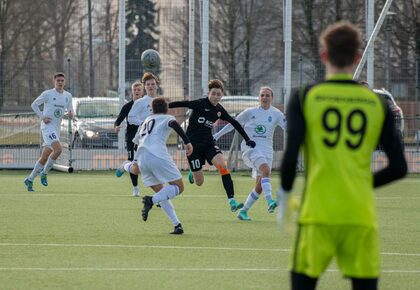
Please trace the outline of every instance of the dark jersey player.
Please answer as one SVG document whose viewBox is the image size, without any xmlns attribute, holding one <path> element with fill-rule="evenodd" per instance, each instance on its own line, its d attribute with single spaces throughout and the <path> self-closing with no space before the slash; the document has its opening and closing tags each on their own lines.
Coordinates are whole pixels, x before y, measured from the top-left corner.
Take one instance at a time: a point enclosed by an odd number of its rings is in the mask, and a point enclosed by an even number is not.
<svg viewBox="0 0 420 290">
<path fill-rule="evenodd" d="M 229 201 L 230 209 L 234 212 L 243 207 L 243 203 L 238 203 L 234 198 L 234 186 L 228 167 L 221 151 L 214 141 L 212 134 L 212 128 L 215 121 L 221 119 L 231 123 L 242 136 L 249 147 L 255 147 L 255 142 L 250 139 L 240 124 L 231 116 L 227 112 L 219 103 L 224 93 L 224 88 L 223 83 L 219 80 L 210 80 L 208 86 L 208 97 L 192 101 L 179 101 L 170 103 L 168 108 L 185 107 L 192 109 L 192 113 L 189 119 L 189 124 L 186 133 L 190 140 L 194 148 L 193 152 L 188 158 L 189 165 L 191 171 L 189 177 L 191 183 L 195 182 L 200 187 L 204 182 L 204 177 L 202 168 L 206 161 L 211 165 L 215 165 L 221 175 L 223 184 Z"/>
<path fill-rule="evenodd" d="M 120 112 L 114 124 L 115 132 L 119 133 L 121 126 L 122 122 L 127 118 L 130 111 L 133 105 L 134 101 L 143 97 L 144 93 L 144 89 L 141 82 L 134 82 L 131 87 L 132 99 L 131 101 L 127 103 L 122 107 Z M 127 119 L 127 125 L 125 137 L 126 147 L 128 154 L 128 160 L 132 161 L 134 157 L 134 144 L 132 140 L 135 136 L 139 126 L 129 123 Z M 131 181 L 133 186 L 133 190 L 132 195 L 136 197 L 140 195 L 138 184 L 138 175 L 130 174 Z"/>
</svg>

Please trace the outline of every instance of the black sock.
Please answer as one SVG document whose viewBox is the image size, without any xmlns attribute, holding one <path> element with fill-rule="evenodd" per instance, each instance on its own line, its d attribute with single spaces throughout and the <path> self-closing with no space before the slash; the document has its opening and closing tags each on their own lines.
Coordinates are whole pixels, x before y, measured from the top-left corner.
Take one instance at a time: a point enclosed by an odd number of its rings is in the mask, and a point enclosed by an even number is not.
<svg viewBox="0 0 420 290">
<path fill-rule="evenodd" d="M 133 186 L 138 186 L 138 175 L 133 175 L 135 174 L 130 173 L 130 176 L 132 183 Z"/>
<path fill-rule="evenodd" d="M 315 290 L 318 278 L 312 278 L 306 275 L 297 273 L 295 272 L 291 272 L 291 289 L 294 290 Z"/>
<path fill-rule="evenodd" d="M 379 280 L 375 278 L 371 279 L 365 279 L 355 278 L 351 278 L 352 282 L 352 289 L 355 290 L 377 290 L 378 281 Z"/>
<path fill-rule="evenodd" d="M 222 175 L 222 180 L 224 188 L 226 192 L 228 198 L 233 198 L 234 196 L 234 188 L 232 179 L 230 174 L 225 174 L 227 175 Z"/>
</svg>

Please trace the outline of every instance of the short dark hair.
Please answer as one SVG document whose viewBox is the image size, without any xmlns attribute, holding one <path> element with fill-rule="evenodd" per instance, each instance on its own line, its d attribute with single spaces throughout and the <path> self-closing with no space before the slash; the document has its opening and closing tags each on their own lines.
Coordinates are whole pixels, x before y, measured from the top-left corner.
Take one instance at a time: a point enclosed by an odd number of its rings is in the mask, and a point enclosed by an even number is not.
<svg viewBox="0 0 420 290">
<path fill-rule="evenodd" d="M 152 109 L 154 114 L 166 114 L 168 111 L 168 103 L 164 97 L 156 97 L 158 98 L 154 98 L 152 102 Z"/>
<path fill-rule="evenodd" d="M 214 88 L 219 89 L 221 89 L 222 92 L 224 92 L 224 86 L 222 82 L 223 81 L 221 81 L 217 79 L 213 79 L 208 82 L 208 89 L 209 91 Z"/>
<path fill-rule="evenodd" d="M 159 85 L 159 80 L 157 76 L 152 73 L 148 72 L 147 72 L 143 74 L 141 81 L 144 87 L 145 87 L 145 82 L 151 79 L 154 79 L 155 80 L 157 85 Z"/>
<path fill-rule="evenodd" d="M 65 74 L 62 72 L 56 72 L 54 75 L 54 80 L 59 77 L 61 77 L 65 78 Z"/>
<path fill-rule="evenodd" d="M 351 65 L 354 61 L 358 51 L 361 45 L 362 41 L 360 30 L 354 25 L 347 21 L 341 21 L 327 27 L 321 34 L 320 39 L 321 48 L 326 49 L 328 54 L 329 61 L 335 66 L 340 68 L 345 67 Z"/>
</svg>

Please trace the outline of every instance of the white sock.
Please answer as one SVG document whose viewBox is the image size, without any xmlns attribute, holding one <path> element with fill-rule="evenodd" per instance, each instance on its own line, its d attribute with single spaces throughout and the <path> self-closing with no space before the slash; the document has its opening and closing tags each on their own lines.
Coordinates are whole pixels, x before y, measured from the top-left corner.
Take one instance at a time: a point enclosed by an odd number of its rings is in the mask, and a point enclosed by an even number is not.
<svg viewBox="0 0 420 290">
<path fill-rule="evenodd" d="M 248 211 L 252 206 L 258 199 L 259 198 L 259 194 L 255 192 L 255 188 L 253 191 L 251 191 L 245 202 L 243 209 L 243 210 Z"/>
<path fill-rule="evenodd" d="M 179 219 L 178 219 L 173 205 L 171 201 L 169 200 L 163 200 L 165 201 L 161 201 L 160 204 L 161 207 L 165 212 L 169 218 L 172 222 L 174 226 L 178 225 L 180 223 Z"/>
<path fill-rule="evenodd" d="M 131 169 L 132 162 L 128 162 L 124 164 L 124 170 L 130 173 L 130 169 Z"/>
<path fill-rule="evenodd" d="M 41 172 L 44 174 L 48 174 L 48 173 L 52 168 L 55 162 L 55 160 L 50 157 L 52 156 L 49 156 L 47 162 L 44 167 L 43 171 Z"/>
<path fill-rule="evenodd" d="M 272 200 L 272 189 L 270 181 L 270 177 L 266 177 L 261 179 L 261 186 L 263 190 L 265 198 L 267 202 Z"/>
<path fill-rule="evenodd" d="M 175 185 L 167 185 L 169 186 L 164 186 L 161 190 L 154 195 L 152 199 L 154 204 L 167 200 L 172 199 L 179 194 L 179 187 Z"/>
<path fill-rule="evenodd" d="M 35 164 L 33 171 L 31 173 L 28 178 L 31 181 L 33 181 L 37 175 L 38 176 L 41 173 L 44 167 L 44 165 L 42 165 L 38 160 Z"/>
</svg>

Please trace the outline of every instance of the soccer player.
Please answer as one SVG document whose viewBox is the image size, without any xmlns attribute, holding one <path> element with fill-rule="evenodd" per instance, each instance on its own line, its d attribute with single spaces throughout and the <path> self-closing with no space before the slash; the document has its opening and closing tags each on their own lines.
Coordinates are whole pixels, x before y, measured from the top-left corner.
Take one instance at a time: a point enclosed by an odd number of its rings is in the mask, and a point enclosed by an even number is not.
<svg viewBox="0 0 420 290">
<path fill-rule="evenodd" d="M 149 212 L 153 205 L 158 203 L 168 216 L 174 225 L 174 231 L 170 234 L 183 234 L 184 230 L 175 212 L 173 205 L 170 200 L 183 192 L 184 188 L 181 174 L 168 151 L 166 145 L 166 141 L 172 129 L 181 137 L 186 145 L 186 152 L 187 156 L 191 155 L 193 148 L 189 139 L 176 121 L 175 117 L 167 114 L 168 110 L 168 104 L 164 98 L 155 98 L 152 103 L 153 114 L 145 119 L 143 124 L 140 129 L 138 147 L 135 158 L 132 162 L 125 162 L 117 171 L 117 176 L 121 176 L 126 171 L 132 173 L 138 172 L 132 168 L 139 161 L 142 174 L 142 180 L 145 186 L 149 186 L 156 192 L 154 196 L 144 196 L 143 199 L 144 206 L 142 210 L 142 219 L 147 222 Z M 169 185 L 164 184 L 169 183 Z"/>
<path fill-rule="evenodd" d="M 308 290 L 315 289 L 318 278 L 326 269 L 333 257 L 337 258 L 337 264 L 344 276 L 351 279 L 353 290 L 377 290 L 380 267 L 377 221 L 375 206 L 374 188 L 384 185 L 405 176 L 407 169 L 401 142 L 394 125 L 393 115 L 386 101 L 366 87 L 352 80 L 352 74 L 361 57 L 359 50 L 362 42 L 360 30 L 348 22 L 339 22 L 330 26 L 320 35 L 320 57 L 326 68 L 326 80 L 314 85 L 303 87 L 291 97 L 287 110 L 287 143 L 281 166 L 281 186 L 278 191 L 279 219 L 281 223 L 287 209 L 288 199 L 295 177 L 299 148 L 303 146 L 306 174 L 305 183 L 298 223 L 298 229 L 291 257 L 291 289 L 296 290 L 303 289 Z M 383 169 L 373 174 L 371 170 L 371 157 L 379 141 L 382 145 L 389 161 Z"/>
<path fill-rule="evenodd" d="M 189 175 L 190 184 L 195 182 L 200 187 L 204 181 L 204 176 L 202 171 L 202 167 L 206 160 L 211 165 L 215 165 L 221 175 L 224 188 L 228 198 L 231 211 L 234 212 L 243 207 L 243 203 L 237 202 L 234 197 L 234 185 L 228 168 L 222 153 L 218 146 L 214 142 L 212 134 L 212 130 L 213 124 L 216 120 L 221 119 L 227 121 L 232 124 L 235 129 L 240 133 L 245 140 L 246 145 L 251 148 L 255 147 L 255 142 L 249 138 L 247 134 L 238 122 L 231 116 L 227 112 L 219 103 L 224 93 L 224 87 L 222 81 L 214 79 L 209 81 L 208 86 L 209 91 L 207 97 L 192 101 L 178 101 L 169 103 L 169 108 L 182 107 L 187 107 L 193 110 L 189 118 L 189 123 L 186 133 L 194 147 L 194 152 L 188 158 L 191 171 Z"/>
<path fill-rule="evenodd" d="M 31 105 L 33 111 L 37 114 L 41 121 L 41 132 L 43 140 L 43 149 L 40 157 L 35 164 L 33 171 L 31 173 L 24 181 L 28 191 L 34 191 L 33 186 L 33 182 L 36 176 L 40 175 L 41 183 L 44 186 L 48 186 L 47 174 L 52 169 L 53 165 L 62 152 L 62 147 L 59 140 L 60 136 L 60 131 L 61 121 L 65 112 L 71 120 L 73 116 L 72 95 L 68 92 L 64 90 L 65 82 L 65 77 L 64 73 L 58 72 L 54 74 L 54 88 L 42 92 L 40 96 L 35 99 Z M 43 111 L 39 107 L 43 105 Z"/>
<path fill-rule="evenodd" d="M 142 78 L 142 83 L 146 93 L 143 97 L 135 101 L 129 113 L 128 112 L 127 122 L 134 125 L 139 126 L 139 128 L 135 135 L 134 139 L 139 140 L 140 127 L 148 116 L 152 114 L 152 110 L 151 103 L 153 99 L 157 97 L 157 93 L 159 81 L 157 77 L 153 74 L 149 72 L 145 72 Z M 140 174 L 140 169 L 137 162 L 133 164 L 133 174 L 136 175 Z"/>
<path fill-rule="evenodd" d="M 264 190 L 264 196 L 268 206 L 268 212 L 272 214 L 277 206 L 276 200 L 272 198 L 272 189 L 270 179 L 273 156 L 273 137 L 276 126 L 280 126 L 284 130 L 286 125 L 285 118 L 282 112 L 278 109 L 272 106 L 273 98 L 273 90 L 269 87 L 261 87 L 259 94 L 260 106 L 249 108 L 239 114 L 236 119 L 243 127 L 246 133 L 256 142 L 256 147 L 252 149 L 246 145 L 244 140 L 241 145 L 242 156 L 245 164 L 252 169 L 252 175 L 256 180 L 255 187 L 250 193 L 245 202 L 244 206 L 239 212 L 237 216 L 239 220 L 249 221 L 251 220 L 248 215 L 248 211 L 257 200 Z M 228 124 L 213 136 L 215 140 L 234 129 L 232 125 Z"/>
<path fill-rule="evenodd" d="M 125 137 L 126 147 L 128 154 L 128 160 L 132 161 L 134 157 L 134 144 L 132 141 L 136 134 L 139 126 L 128 122 L 128 115 L 135 101 L 143 97 L 144 93 L 143 86 L 141 82 L 134 82 L 131 87 L 132 100 L 124 105 L 121 110 L 114 124 L 115 132 L 118 134 L 121 128 L 121 124 L 125 118 L 127 121 L 127 125 Z M 138 175 L 130 174 L 131 181 L 133 186 L 133 190 L 132 194 L 135 198 L 140 196 L 140 192 L 138 184 Z"/>
</svg>

